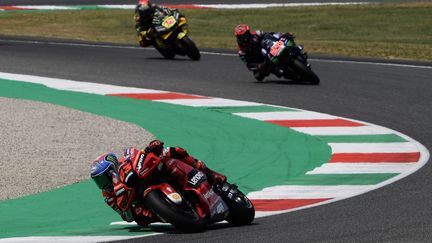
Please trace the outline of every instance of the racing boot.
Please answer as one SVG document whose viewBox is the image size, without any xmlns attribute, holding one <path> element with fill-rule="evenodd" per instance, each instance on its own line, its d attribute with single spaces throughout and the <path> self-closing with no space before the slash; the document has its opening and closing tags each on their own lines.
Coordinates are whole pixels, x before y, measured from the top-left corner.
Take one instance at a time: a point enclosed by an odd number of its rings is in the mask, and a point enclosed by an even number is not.
<svg viewBox="0 0 432 243">
<path fill-rule="evenodd" d="M 214 171 L 210 169 L 206 168 L 206 169 L 202 171 L 204 172 L 209 180 L 209 182 L 213 185 L 218 184 L 222 184 L 226 182 L 227 180 L 226 176 L 220 173 Z"/>
<path fill-rule="evenodd" d="M 157 222 L 161 221 L 160 220 L 155 214 L 148 209 L 142 205 L 135 205 L 133 209 L 133 213 L 135 222 L 140 226 L 144 226 L 143 227 L 147 226 L 152 223 Z"/>
<path fill-rule="evenodd" d="M 220 184 L 225 183 L 227 179 L 226 176 L 220 173 L 214 171 L 208 168 L 205 164 L 205 163 L 197 159 L 194 167 L 199 170 L 205 173 L 211 185 L 212 184 Z"/>
</svg>

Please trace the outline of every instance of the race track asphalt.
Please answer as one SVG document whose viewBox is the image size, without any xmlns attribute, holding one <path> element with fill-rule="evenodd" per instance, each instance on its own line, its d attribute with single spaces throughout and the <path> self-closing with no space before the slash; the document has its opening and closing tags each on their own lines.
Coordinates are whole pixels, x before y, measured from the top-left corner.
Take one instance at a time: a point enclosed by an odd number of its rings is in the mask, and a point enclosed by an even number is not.
<svg viewBox="0 0 432 243">
<path fill-rule="evenodd" d="M 355 62 L 345 62 L 346 58 L 336 58 L 312 56 L 311 61 L 314 71 L 321 77 L 321 84 L 317 86 L 293 84 L 276 79 L 269 79 L 263 83 L 257 83 L 233 51 L 218 50 L 228 55 L 219 55 L 202 53 L 202 61 L 196 62 L 183 58 L 172 60 L 165 60 L 154 50 L 128 47 L 53 44 L 28 42 L 24 39 L 14 41 L 10 38 L 0 37 L 0 72 L 6 72 L 36 75 L 126 86 L 147 88 L 259 102 L 317 111 L 360 120 L 384 126 L 401 132 L 417 140 L 431 151 L 432 145 L 432 114 L 430 110 L 432 104 L 431 91 L 432 63 L 406 63 L 428 66 L 423 68 L 405 66 L 383 65 L 355 61 L 375 61 L 382 62 L 382 60 L 351 60 Z M 432 235 L 432 214 L 430 209 L 432 205 L 431 165 L 429 163 L 417 172 L 395 183 L 363 195 L 326 205 L 281 215 L 257 219 L 253 225 L 245 227 L 229 227 L 223 224 L 199 234 L 169 234 L 130 241 L 163 242 L 366 242 L 430 242 Z"/>
<path fill-rule="evenodd" d="M 164 4 L 221 4 L 223 3 L 234 4 L 261 3 L 295 3 L 318 2 L 379 2 L 398 2 L 394 0 L 363 0 L 359 1 L 353 0 L 330 0 L 332 1 L 320 0 L 315 1 L 307 0 L 292 0 L 288 1 L 284 0 L 260 0 L 256 1 L 246 0 L 232 0 L 228 1 L 224 0 L 180 0 L 182 1 L 174 0 L 155 0 L 151 3 Z M 84 5 L 107 4 L 136 4 L 139 0 L 40 0 L 36 1 L 32 0 L 3 0 L 0 2 L 0 6 L 17 5 Z"/>
</svg>

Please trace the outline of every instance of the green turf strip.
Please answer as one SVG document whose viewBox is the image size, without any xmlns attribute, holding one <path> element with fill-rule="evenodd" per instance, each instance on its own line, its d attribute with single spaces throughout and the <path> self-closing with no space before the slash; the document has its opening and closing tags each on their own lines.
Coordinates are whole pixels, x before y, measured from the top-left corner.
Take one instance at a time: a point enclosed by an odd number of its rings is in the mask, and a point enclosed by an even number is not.
<svg viewBox="0 0 432 243">
<path fill-rule="evenodd" d="M 266 112 L 287 111 L 299 111 L 297 110 L 288 108 L 272 106 L 265 105 L 262 105 L 258 106 L 246 106 L 226 107 L 205 107 L 211 110 L 226 113 L 242 113 L 261 112 Z"/>
<path fill-rule="evenodd" d="M 408 142 L 405 139 L 395 134 L 386 134 L 382 135 L 333 135 L 335 136 L 329 135 L 325 135 L 315 136 L 323 140 L 328 143 L 376 143 L 397 142 Z"/>
<path fill-rule="evenodd" d="M 381 182 L 391 178 L 399 174 L 387 173 L 389 174 L 326 174 L 308 175 L 304 175 L 292 178 L 290 178 L 284 182 L 284 184 L 291 185 L 373 185 Z"/>
<path fill-rule="evenodd" d="M 72 185 L 47 192 L 29 196 L 23 198 L 1 202 L 0 207 L 1 219 L 0 238 L 29 235 L 36 236 L 71 236 L 75 235 L 86 236 L 111 235 L 142 235 L 148 233 L 155 233 L 152 229 L 122 225 L 110 226 L 110 222 L 117 221 L 122 221 L 118 215 L 102 201 L 101 193 L 95 190 L 95 186 L 93 181 L 88 180 L 84 182 L 78 183 Z M 163 230 L 162 226 L 158 226 L 159 230 Z"/>
</svg>

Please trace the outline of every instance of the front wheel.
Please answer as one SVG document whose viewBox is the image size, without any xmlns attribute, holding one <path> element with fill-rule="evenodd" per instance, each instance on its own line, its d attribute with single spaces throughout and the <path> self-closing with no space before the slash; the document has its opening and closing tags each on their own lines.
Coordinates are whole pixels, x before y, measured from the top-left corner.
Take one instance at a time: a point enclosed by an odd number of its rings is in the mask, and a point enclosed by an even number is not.
<svg viewBox="0 0 432 243">
<path fill-rule="evenodd" d="M 239 190 L 238 190 L 237 186 L 233 184 L 226 183 L 222 185 L 217 189 L 220 195 L 229 208 L 229 214 L 226 220 L 230 223 L 237 226 L 246 225 L 251 224 L 255 217 L 255 209 L 251 201 Z"/>
<path fill-rule="evenodd" d="M 186 35 L 181 39 L 179 40 L 179 44 L 185 52 L 188 57 L 193 60 L 196 61 L 200 60 L 200 53 L 194 42 Z"/>
<path fill-rule="evenodd" d="M 297 58 L 293 58 L 291 62 L 291 67 L 299 77 L 300 80 L 308 82 L 314 85 L 315 85 L 319 84 L 320 80 L 318 76 L 308 67 L 301 61 Z"/>
<path fill-rule="evenodd" d="M 160 218 L 164 221 L 172 224 L 176 228 L 182 231 L 187 232 L 197 232 L 203 230 L 204 226 L 204 222 L 198 215 L 195 210 L 188 206 L 184 205 L 178 205 L 174 203 L 164 196 L 161 192 L 157 191 L 153 191 L 148 194 L 144 200 L 145 204 Z"/>
</svg>

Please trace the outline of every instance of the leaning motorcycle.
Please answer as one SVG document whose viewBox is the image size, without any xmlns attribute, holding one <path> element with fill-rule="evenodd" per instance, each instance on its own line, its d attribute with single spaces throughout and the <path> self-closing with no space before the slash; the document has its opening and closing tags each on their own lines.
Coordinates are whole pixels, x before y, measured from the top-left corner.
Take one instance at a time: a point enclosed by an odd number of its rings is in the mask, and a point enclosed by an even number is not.
<svg viewBox="0 0 432 243">
<path fill-rule="evenodd" d="M 195 60 L 200 60 L 200 53 L 194 42 L 192 40 L 188 35 L 189 31 L 187 27 L 187 21 L 185 17 L 180 15 L 178 11 L 175 10 L 168 13 L 159 12 L 159 14 L 154 16 L 153 20 L 153 24 L 155 31 L 154 46 L 165 58 L 170 59 L 174 58 L 176 54 L 184 56 L 187 55 L 190 59 Z"/>
<path fill-rule="evenodd" d="M 135 150 L 131 159 L 133 166 L 139 170 L 138 175 L 139 186 L 137 188 L 135 201 L 143 204 L 148 208 L 158 217 L 160 221 L 172 224 L 177 229 L 187 232 L 195 232 L 203 230 L 206 225 L 225 220 L 234 225 L 245 225 L 249 224 L 254 220 L 255 214 L 255 210 L 253 205 L 249 199 L 234 185 L 228 183 L 212 186 L 204 173 L 179 160 L 171 158 L 160 158 L 151 153 L 144 154 L 144 151 Z M 171 165 L 177 173 L 164 172 L 162 168 L 168 165 Z"/>
<path fill-rule="evenodd" d="M 316 85 L 319 84 L 320 80 L 318 76 L 312 71 L 310 63 L 308 63 L 308 56 L 304 51 L 304 47 L 295 43 L 293 36 L 287 36 L 281 35 L 277 36 L 273 35 L 268 38 L 264 38 L 261 43 L 265 56 L 272 64 L 273 68 L 277 69 L 278 73 L 285 78 L 296 81 L 305 82 Z"/>
</svg>

